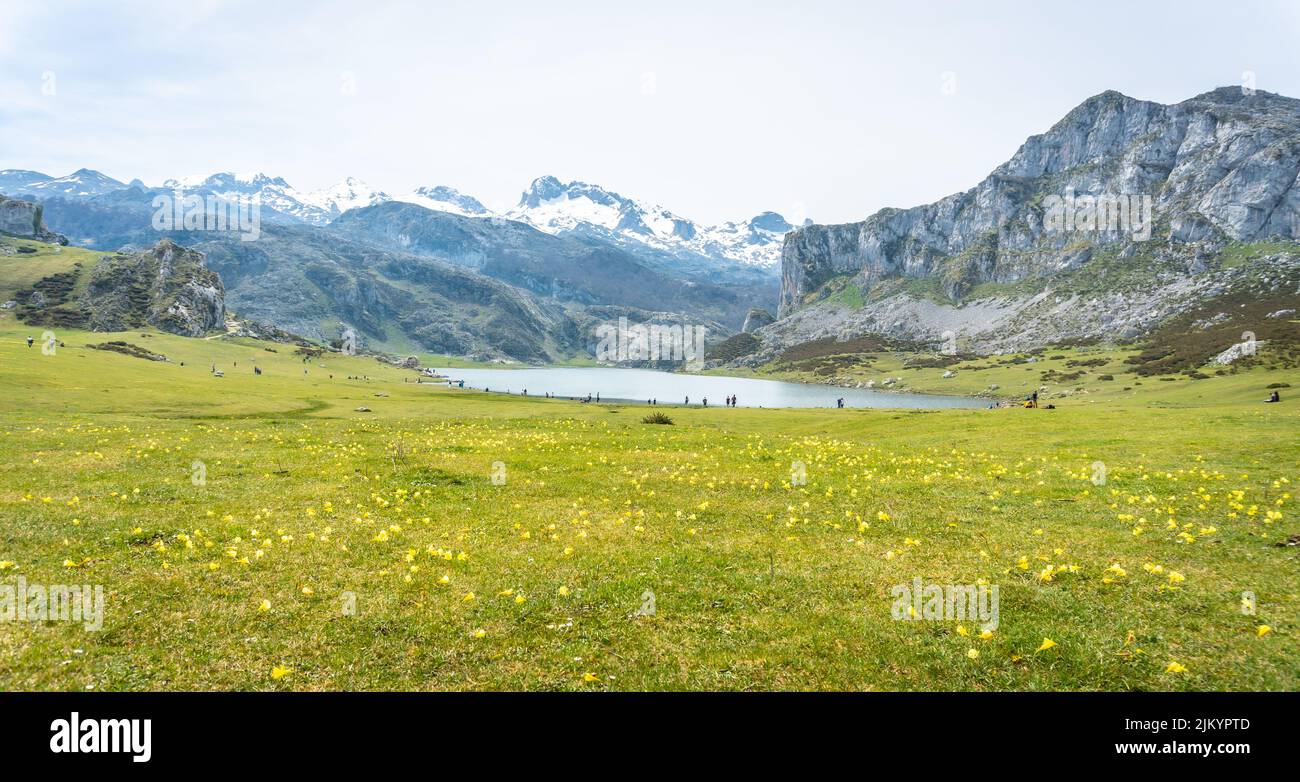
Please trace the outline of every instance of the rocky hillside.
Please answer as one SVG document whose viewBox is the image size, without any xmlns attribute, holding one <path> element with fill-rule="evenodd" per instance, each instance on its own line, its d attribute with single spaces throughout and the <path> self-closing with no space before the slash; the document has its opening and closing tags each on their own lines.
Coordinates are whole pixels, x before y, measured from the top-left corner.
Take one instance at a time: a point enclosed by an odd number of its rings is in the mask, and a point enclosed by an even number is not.
<svg viewBox="0 0 1300 782">
<path fill-rule="evenodd" d="M 136 327 L 143 322 L 168 332 L 188 336 L 201 336 L 213 330 L 225 329 L 225 288 L 218 274 L 206 267 L 202 253 L 181 247 L 168 239 L 163 239 L 146 251 L 128 255 L 120 254 L 105 257 L 92 271 L 81 303 L 89 312 L 89 328 L 104 331 L 119 331 Z"/>
<path fill-rule="evenodd" d="M 783 249 L 779 322 L 760 331 L 769 350 L 826 337 L 846 338 L 872 333 L 935 344 L 951 331 L 967 350 L 1019 349 L 1069 338 L 1133 337 L 1188 307 L 1248 283 L 1285 294 L 1292 283 L 1300 229 L 1300 101 L 1267 93 L 1224 87 L 1171 106 L 1107 92 L 1085 101 L 1047 132 L 1026 141 L 1015 155 L 970 190 L 912 209 L 885 209 L 856 224 L 808 226 L 788 234 Z"/>
<path fill-rule="evenodd" d="M 358 347 L 408 353 L 421 351 L 469 357 L 477 360 L 546 363 L 593 353 L 595 326 L 625 316 L 635 322 L 706 323 L 712 333 L 723 334 L 727 329 L 708 320 L 619 304 L 602 304 L 586 289 L 560 294 L 568 280 L 555 276 L 566 256 L 534 259 L 527 254 L 500 256 L 504 266 L 496 267 L 492 252 L 478 269 L 459 253 L 436 254 L 414 241 L 404 252 L 357 240 L 335 227 L 265 225 L 256 243 L 194 233 L 195 246 L 207 253 L 209 265 L 225 279 L 232 305 L 244 317 L 277 326 L 318 341 L 336 342 L 344 332 L 354 331 Z M 407 210 L 435 214 L 408 204 L 385 204 L 373 208 L 390 212 Z M 486 249 L 469 235 L 460 250 Z M 545 260 L 552 266 L 530 265 Z M 369 210 L 355 210 L 348 215 L 363 214 Z"/>
<path fill-rule="evenodd" d="M 219 234 L 193 234 L 191 238 L 226 282 L 232 307 L 241 315 L 320 341 L 335 341 L 348 331 L 355 332 L 358 347 L 402 352 L 425 351 L 493 360 L 548 361 L 577 351 L 580 342 L 562 307 L 469 269 L 434 259 L 360 243 L 325 229 L 299 225 L 264 226 L 259 241 L 245 242 Z"/>
<path fill-rule="evenodd" d="M 550 235 L 522 223 L 498 218 L 471 218 L 396 201 L 350 210 L 327 226 L 311 226 L 263 205 L 260 239 L 244 242 L 236 232 L 155 230 L 151 199 L 171 192 L 132 186 L 92 198 L 53 198 L 44 202 L 46 218 L 84 247 L 135 249 L 152 245 L 161 236 L 201 251 L 226 284 L 229 307 L 243 316 L 316 340 L 334 341 L 351 328 L 363 347 L 404 353 L 424 351 L 493 360 L 552 361 L 583 355 L 585 340 L 578 328 L 591 319 L 582 308 L 610 307 L 632 318 L 705 325 L 720 335 L 740 328 L 750 307 L 776 298 L 774 281 L 720 283 L 671 272 L 608 243 Z"/>
<path fill-rule="evenodd" d="M 89 329 L 99 331 L 122 331 L 151 326 L 172 333 L 194 337 L 225 328 L 225 290 L 218 275 L 205 266 L 203 255 L 164 238 L 147 251 L 105 255 L 44 276 L 14 295 L 19 319 L 31 325 Z"/>
<path fill-rule="evenodd" d="M 733 330 L 741 328 L 746 310 L 764 300 L 766 289 L 763 285 L 719 283 L 676 276 L 608 243 L 567 236 L 553 236 L 521 222 L 497 218 L 470 218 L 404 203 L 391 202 L 348 212 L 331 224 L 328 230 L 357 241 L 437 259 L 469 268 L 551 300 L 593 305 L 619 305 L 647 310 L 669 310 L 702 319 L 723 322 Z"/>
</svg>

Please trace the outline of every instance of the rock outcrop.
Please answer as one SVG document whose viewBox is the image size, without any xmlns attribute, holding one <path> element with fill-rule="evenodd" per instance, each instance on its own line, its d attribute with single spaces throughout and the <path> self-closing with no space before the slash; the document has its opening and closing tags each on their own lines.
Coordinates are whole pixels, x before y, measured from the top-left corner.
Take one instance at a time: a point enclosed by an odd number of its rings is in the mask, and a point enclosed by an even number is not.
<svg viewBox="0 0 1300 782">
<path fill-rule="evenodd" d="M 1030 138 L 1014 156 L 973 189 L 921 207 L 882 210 L 861 223 L 808 226 L 789 234 L 784 245 L 780 317 L 800 308 L 806 297 L 835 276 L 854 275 L 867 284 L 892 276 L 937 277 L 947 293 L 958 298 L 979 282 L 1012 282 L 1034 275 L 1049 275 L 1087 260 L 1090 253 L 1073 251 L 1076 244 L 1131 243 L 1129 231 L 1051 231 L 1047 225 L 1043 198 L 1052 195 L 1151 195 L 1156 223 L 1154 238 L 1183 242 L 1210 240 L 1251 240 L 1269 237 L 1300 238 L 1300 101 L 1262 92 L 1246 96 L 1240 88 L 1222 88 L 1174 105 L 1163 105 L 1109 92 L 1090 98 L 1044 134 Z"/>
<path fill-rule="evenodd" d="M 768 342 L 792 343 L 829 335 L 845 338 L 873 330 L 915 340 L 936 340 L 947 330 L 970 340 L 974 349 L 1041 343 L 1050 335 L 1032 333 L 1043 323 L 1025 323 L 1015 315 L 1030 312 L 1069 323 L 1091 307 L 1094 336 L 1133 336 L 1151 324 L 1104 309 L 1113 295 L 1117 268 L 1093 271 L 1099 259 L 1114 260 L 1126 275 L 1135 266 L 1148 263 L 1154 282 L 1179 295 L 1158 297 L 1164 303 L 1186 298 L 1226 245 L 1271 240 L 1297 241 L 1300 230 L 1300 100 L 1233 87 L 1219 89 L 1171 106 L 1138 100 L 1111 91 L 1088 99 L 1045 133 L 1028 139 L 1014 155 L 973 189 L 912 209 L 885 209 L 858 223 L 808 226 L 788 233 L 783 249 L 783 274 L 778 323 L 762 331 Z M 1061 295 L 1051 287 L 1073 273 L 1094 276 L 1086 297 Z M 996 331 L 1014 324 L 1021 332 Z"/>
<path fill-rule="evenodd" d="M 119 331 L 134 328 L 146 323 L 164 331 L 185 336 L 201 336 L 212 330 L 225 328 L 225 290 L 219 275 L 205 266 L 203 254 L 182 247 L 165 238 L 148 250 L 138 253 L 107 256 L 92 270 L 81 304 L 88 312 L 88 327 L 100 331 Z"/>
<path fill-rule="evenodd" d="M 10 198 L 0 195 L 0 233 L 45 242 L 67 245 L 68 241 L 66 237 L 48 230 L 43 219 L 43 207 L 38 204 L 22 200 Z"/>
<path fill-rule="evenodd" d="M 758 329 L 771 324 L 775 319 L 768 310 L 760 308 L 753 308 L 748 311 L 742 329 L 742 333 L 750 333 Z"/>
</svg>

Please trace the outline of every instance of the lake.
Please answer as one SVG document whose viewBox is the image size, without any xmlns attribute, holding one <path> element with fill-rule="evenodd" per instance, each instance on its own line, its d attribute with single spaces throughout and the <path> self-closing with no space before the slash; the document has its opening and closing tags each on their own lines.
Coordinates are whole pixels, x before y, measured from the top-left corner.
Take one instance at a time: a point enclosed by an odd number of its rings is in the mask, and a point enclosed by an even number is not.
<svg viewBox="0 0 1300 782">
<path fill-rule="evenodd" d="M 439 369 L 439 373 L 455 381 L 463 380 L 466 388 L 519 395 L 526 389 L 529 396 L 543 397 L 546 393 L 560 397 L 582 398 L 599 395 L 602 401 L 622 401 L 645 404 L 648 399 L 657 399 L 659 405 L 682 405 L 688 396 L 692 405 L 700 405 L 706 396 L 710 406 L 724 406 L 725 396 L 736 395 L 739 407 L 835 407 L 837 399 L 844 398 L 846 407 L 891 408 L 984 408 L 990 401 L 969 397 L 903 393 L 759 379 L 682 374 L 645 369 L 601 367 L 565 368 L 483 369 Z"/>
</svg>

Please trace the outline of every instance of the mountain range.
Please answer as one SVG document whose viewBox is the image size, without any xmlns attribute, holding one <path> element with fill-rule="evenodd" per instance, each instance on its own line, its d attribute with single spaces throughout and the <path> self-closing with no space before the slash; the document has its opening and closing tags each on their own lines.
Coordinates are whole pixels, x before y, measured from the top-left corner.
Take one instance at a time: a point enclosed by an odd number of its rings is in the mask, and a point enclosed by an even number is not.
<svg viewBox="0 0 1300 782">
<path fill-rule="evenodd" d="M 635 214 L 651 208 L 588 184 L 566 201 L 574 220 L 539 219 L 527 208 L 500 216 L 472 197 L 446 186 L 423 187 L 395 198 L 352 177 L 322 191 L 300 192 L 279 176 L 227 173 L 167 180 L 156 189 L 134 181 L 128 185 L 88 169 L 60 179 L 34 171 L 0 171 L 0 191 L 37 201 L 47 221 L 65 232 L 74 245 L 134 255 L 151 248 L 161 238 L 206 253 L 208 266 L 220 273 L 232 312 L 313 339 L 329 341 L 350 328 L 360 335 L 363 346 L 386 350 L 448 352 L 491 360 L 556 361 L 583 353 L 578 326 L 606 317 L 670 323 L 706 324 L 716 341 L 741 328 L 751 310 L 772 306 L 777 294 L 776 261 L 784 219 L 766 214 L 754 231 L 726 245 L 701 241 L 703 230 L 679 218 L 682 242 L 676 247 L 655 233 L 637 234 Z M 159 230 L 153 223 L 154 199 L 178 194 L 210 200 L 260 199 L 260 239 L 246 243 L 234 232 Z M 627 233 L 579 219 L 590 199 L 618 203 L 626 218 Z M 566 210 L 553 199 L 537 200 L 550 219 Z M 759 261 L 731 250 L 752 241 Z M 534 194 L 554 178 L 542 177 L 528 191 Z"/>
<path fill-rule="evenodd" d="M 0 192 L 9 195 L 23 195 L 41 198 L 59 197 L 84 198 L 102 195 L 130 186 L 92 169 L 82 168 L 66 176 L 57 178 L 43 173 L 25 170 L 0 170 Z"/>
<path fill-rule="evenodd" d="M 135 257 L 150 250 L 161 239 L 204 253 L 207 266 L 221 276 L 229 309 L 244 318 L 320 341 L 333 341 L 349 329 L 359 334 L 361 347 L 391 351 L 448 353 L 486 360 L 557 361 L 588 354 L 584 336 L 598 323 L 629 316 L 633 321 L 704 325 L 716 341 L 741 328 L 750 310 L 775 300 L 777 289 L 773 276 L 716 280 L 659 264 L 611 243 L 580 235 L 554 236 L 521 222 L 498 217 L 469 217 L 390 199 L 349 209 L 321 226 L 279 211 L 284 203 L 264 205 L 258 241 L 243 241 L 237 231 L 159 230 L 153 223 L 155 197 L 173 195 L 173 188 L 148 189 L 136 184 L 92 196 L 53 195 L 15 217 L 29 235 L 35 214 L 66 232 L 74 245 Z M 286 187 L 273 178 L 206 177 L 209 194 L 234 193 L 236 188 L 268 194 Z"/>
<path fill-rule="evenodd" d="M 716 341 L 738 331 L 753 332 L 726 349 L 727 362 L 761 366 L 808 342 L 833 346 L 869 335 L 916 348 L 986 354 L 1070 343 L 1140 339 L 1183 317 L 1221 329 L 1268 333 L 1273 314 L 1295 312 L 1300 288 L 1300 100 L 1233 87 L 1166 105 L 1107 91 L 1083 102 L 970 189 L 918 207 L 881 210 L 856 223 L 795 226 L 771 211 L 740 222 L 704 227 L 665 208 L 586 183 L 543 176 L 531 182 L 514 207 L 500 214 L 453 188 L 433 185 L 394 197 L 351 178 L 324 190 L 304 194 L 277 176 L 223 174 L 167 181 L 161 189 L 121 182 L 85 168 L 62 178 L 25 170 L 0 170 L 0 192 L 37 201 L 36 208 L 9 205 L 14 226 L 43 222 L 77 246 L 140 253 L 163 238 L 200 251 L 224 282 L 229 306 L 240 314 L 314 339 L 329 340 L 352 328 L 373 346 L 539 362 L 589 354 L 589 325 L 613 318 L 708 324 Z M 263 202 L 262 240 L 248 243 L 227 232 L 155 230 L 152 199 L 179 191 L 221 199 L 257 195 Z"/>
<path fill-rule="evenodd" d="M 765 212 L 748 220 L 704 227 L 662 207 L 631 199 L 598 186 L 580 182 L 563 183 L 549 175 L 534 180 L 513 209 L 499 215 L 477 199 L 448 186 L 425 186 L 393 196 L 351 176 L 323 190 L 300 191 L 280 177 L 257 173 L 222 172 L 207 176 L 166 179 L 158 189 L 231 198 L 256 197 L 279 215 L 313 225 L 327 225 L 349 210 L 394 201 L 414 204 L 427 209 L 469 217 L 498 217 L 523 222 L 552 235 L 581 235 L 610 241 L 667 265 L 713 275 L 755 272 L 776 275 L 784 233 L 794 228 L 776 212 Z M 150 190 L 136 179 L 129 185 L 96 171 L 84 169 L 59 179 L 37 171 L 0 170 L 0 192 L 11 196 L 89 198 L 136 186 Z"/>
</svg>

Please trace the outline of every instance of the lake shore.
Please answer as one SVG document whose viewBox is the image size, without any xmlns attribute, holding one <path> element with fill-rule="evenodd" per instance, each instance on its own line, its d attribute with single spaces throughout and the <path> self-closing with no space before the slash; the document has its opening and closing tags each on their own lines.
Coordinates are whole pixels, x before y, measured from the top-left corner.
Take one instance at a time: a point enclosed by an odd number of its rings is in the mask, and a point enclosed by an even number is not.
<svg viewBox="0 0 1300 782">
<path fill-rule="evenodd" d="M 519 396 L 546 397 L 551 396 L 582 402 L 614 402 L 638 405 L 653 401 L 658 405 L 681 407 L 727 407 L 726 399 L 735 396 L 736 406 L 767 409 L 790 408 L 983 408 L 991 402 L 980 397 L 960 395 L 917 394 L 891 389 L 844 388 L 804 382 L 789 382 L 778 379 L 614 367 L 536 367 L 511 369 L 434 369 L 450 378 L 454 387 L 462 381 L 467 388 Z"/>
</svg>

